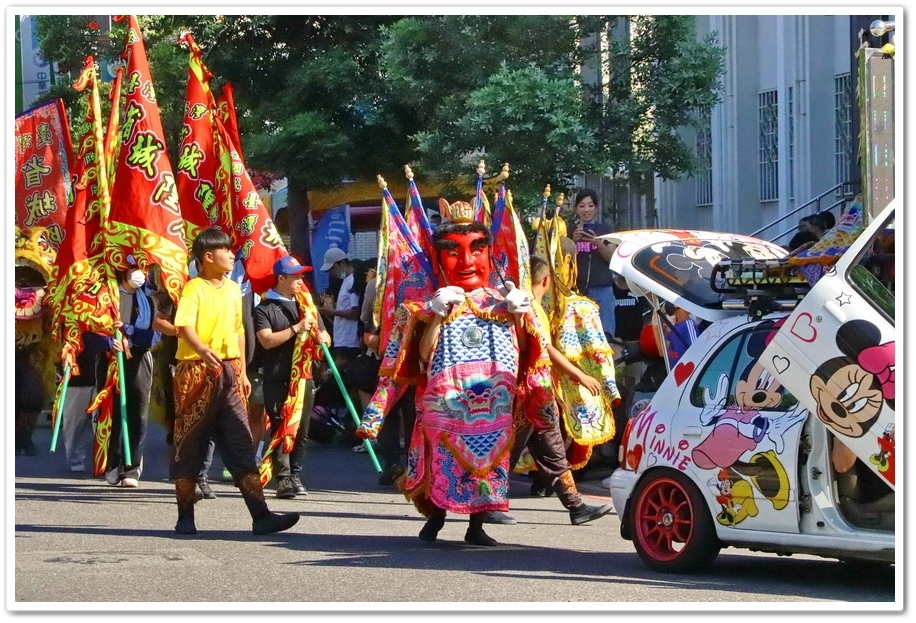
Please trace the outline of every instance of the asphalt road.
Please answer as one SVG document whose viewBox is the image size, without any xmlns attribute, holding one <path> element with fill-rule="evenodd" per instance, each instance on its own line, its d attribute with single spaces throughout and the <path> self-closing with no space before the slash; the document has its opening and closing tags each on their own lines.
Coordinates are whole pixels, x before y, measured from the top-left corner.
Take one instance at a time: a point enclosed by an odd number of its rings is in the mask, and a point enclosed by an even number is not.
<svg viewBox="0 0 916 623">
<path fill-rule="evenodd" d="M 111 488 L 103 480 L 69 472 L 62 446 L 50 454 L 50 430 L 37 430 L 38 457 L 15 456 L 15 493 L 13 534 L 8 531 L 8 572 L 14 575 L 7 591 L 7 608 L 16 611 L 47 610 L 256 610 L 273 609 L 308 612 L 433 610 L 439 612 L 482 610 L 552 611 L 574 609 L 614 612 L 656 610 L 740 611 L 773 609 L 890 610 L 902 608 L 902 590 L 893 569 L 864 575 L 835 561 L 806 556 L 786 558 L 731 549 L 723 551 L 710 570 L 698 575 L 666 575 L 647 570 L 629 543 L 620 539 L 618 518 L 614 514 L 575 528 L 557 499 L 529 497 L 527 478 L 512 477 L 511 512 L 519 524 L 485 526 L 501 546 L 483 549 L 463 543 L 467 517 L 450 515 L 436 543 L 428 546 L 416 538 L 424 520 L 393 488 L 380 486 L 369 458 L 338 444 L 309 446 L 305 481 L 308 497 L 279 501 L 267 492 L 272 510 L 301 512 L 301 520 L 291 531 L 268 536 L 252 536 L 250 519 L 238 490 L 220 478 L 219 461 L 212 471 L 217 499 L 201 501 L 196 508 L 198 535 L 182 538 L 172 532 L 176 517 L 173 488 L 166 479 L 167 448 L 163 430 L 152 426 L 140 489 Z M 591 504 L 610 500 L 598 473 L 579 484 Z"/>
</svg>

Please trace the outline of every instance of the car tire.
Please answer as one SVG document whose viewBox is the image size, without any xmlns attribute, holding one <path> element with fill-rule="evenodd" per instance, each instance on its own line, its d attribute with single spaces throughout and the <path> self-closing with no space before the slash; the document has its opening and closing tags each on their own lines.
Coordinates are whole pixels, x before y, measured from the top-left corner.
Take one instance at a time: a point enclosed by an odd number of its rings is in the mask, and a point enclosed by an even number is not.
<svg viewBox="0 0 916 623">
<path fill-rule="evenodd" d="M 711 564 L 718 554 L 722 546 L 716 534 L 711 514 L 698 489 L 688 477 L 674 470 L 660 469 L 649 473 L 640 482 L 634 494 L 632 511 L 629 515 L 630 527 L 629 531 L 638 554 L 645 564 L 653 570 L 665 572 L 683 572 L 701 569 Z"/>
</svg>

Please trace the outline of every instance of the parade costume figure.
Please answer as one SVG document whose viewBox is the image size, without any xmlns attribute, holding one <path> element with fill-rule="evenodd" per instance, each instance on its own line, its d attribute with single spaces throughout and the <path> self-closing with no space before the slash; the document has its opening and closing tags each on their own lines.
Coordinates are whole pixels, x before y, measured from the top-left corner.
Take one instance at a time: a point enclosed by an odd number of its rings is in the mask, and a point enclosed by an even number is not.
<svg viewBox="0 0 916 623">
<path fill-rule="evenodd" d="M 497 545 L 481 528 L 486 511 L 508 511 L 509 454 L 513 439 L 513 420 L 519 410 L 538 430 L 556 425 L 556 411 L 550 391 L 550 363 L 546 349 L 545 333 L 531 307 L 529 294 L 507 279 L 504 288 L 493 287 L 491 277 L 494 243 L 490 228 L 474 219 L 475 209 L 467 202 L 456 202 L 443 209 L 446 220 L 430 236 L 438 271 L 446 285 L 421 300 L 405 300 L 400 306 L 385 351 L 379 387 L 365 413 L 358 435 L 375 438 L 383 418 L 408 385 L 416 383 L 417 417 L 409 449 L 407 471 L 397 482 L 402 492 L 428 520 L 419 535 L 423 541 L 435 541 L 448 511 L 471 515 L 465 541 L 477 545 Z M 514 220 L 511 207 L 500 216 Z M 497 231 L 501 219 L 492 220 Z M 499 202 L 495 214 L 505 205 Z"/>
<path fill-rule="evenodd" d="M 38 452 L 31 437 L 41 412 L 48 404 L 55 382 L 55 343 L 51 336 L 52 315 L 47 313 L 49 308 L 46 292 L 52 279 L 53 266 L 58 252 L 51 242 L 49 231 L 43 227 L 23 229 L 16 225 L 15 233 L 15 453 L 33 456 Z"/>
<path fill-rule="evenodd" d="M 583 468 L 589 461 L 594 447 L 613 439 L 616 430 L 613 409 L 621 403 L 621 397 L 617 386 L 613 358 L 614 352 L 605 335 L 598 306 L 588 298 L 572 291 L 578 276 L 573 264 L 564 222 L 558 212 L 565 199 L 561 193 L 551 216 L 547 207 L 550 185 L 545 188 L 541 217 L 536 228 L 535 256 L 543 258 L 548 264 L 548 283 L 539 297 L 549 320 L 549 339 L 562 356 L 587 375 L 601 383 L 602 391 L 596 395 L 586 391 L 581 383 L 574 383 L 570 375 L 560 374 L 554 380 L 555 396 L 560 407 L 564 433 L 568 441 L 567 458 L 573 470 Z M 526 471 L 532 467 L 530 460 L 521 456 L 521 470 L 516 466 L 515 471 Z"/>
<path fill-rule="evenodd" d="M 571 524 L 578 525 L 600 518 L 614 509 L 611 503 L 600 506 L 590 506 L 584 503 L 573 479 L 571 466 L 568 460 L 559 420 L 552 428 L 535 429 L 527 422 L 518 422 L 517 435 L 509 465 L 514 466 L 523 447 L 527 447 L 541 479 L 555 490 L 561 503 L 569 512 Z M 560 379 L 568 380 L 570 385 L 582 388 L 582 393 L 594 397 L 599 397 L 603 389 L 602 383 L 588 374 L 571 362 L 551 344 L 547 344 L 548 353 L 553 366 L 555 388 L 559 388 Z M 550 287 L 550 268 L 547 261 L 534 255 L 531 259 L 531 271 L 533 296 L 532 305 L 540 320 L 542 326 L 549 327 L 549 319 L 541 304 L 544 295 Z"/>
</svg>

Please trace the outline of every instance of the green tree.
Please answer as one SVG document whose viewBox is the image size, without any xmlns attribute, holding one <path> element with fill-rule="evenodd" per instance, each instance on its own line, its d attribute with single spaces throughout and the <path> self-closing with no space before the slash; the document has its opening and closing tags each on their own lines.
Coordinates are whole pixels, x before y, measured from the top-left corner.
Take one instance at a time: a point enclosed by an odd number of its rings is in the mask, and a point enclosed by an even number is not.
<svg viewBox="0 0 916 623">
<path fill-rule="evenodd" d="M 485 158 L 489 175 L 498 173 L 504 163 L 510 163 L 510 182 L 516 205 L 523 213 L 539 203 L 545 183 L 559 190 L 569 185 L 574 175 L 593 168 L 598 144 L 587 121 L 587 104 L 577 83 L 578 50 L 570 16 L 424 16 L 403 19 L 386 30 L 382 45 L 382 68 L 393 96 L 416 107 L 418 125 L 410 130 L 416 145 L 415 167 L 448 179 L 472 179 L 477 159 Z"/>
<path fill-rule="evenodd" d="M 397 16 L 268 16 L 250 15 L 172 16 L 138 16 L 156 88 L 166 136 L 173 155 L 179 141 L 187 76 L 187 53 L 175 43 L 180 32 L 189 29 L 204 52 L 205 61 L 214 75 L 211 85 L 216 92 L 225 81 L 233 84 L 247 165 L 288 179 L 291 252 L 308 257 L 307 189 L 337 185 L 345 177 L 364 177 L 410 160 L 407 154 L 409 141 L 401 125 L 411 114 L 409 107 L 386 101 L 378 82 L 377 52 L 380 26 L 397 21 Z M 42 49 L 46 56 L 78 69 L 90 45 L 85 36 L 75 36 L 84 29 L 89 16 L 46 16 L 40 23 Z M 123 27 L 111 31 L 109 50 L 116 54 L 123 48 Z"/>
<path fill-rule="evenodd" d="M 338 185 L 342 179 L 398 175 L 403 164 L 410 163 L 418 173 L 447 180 L 472 180 L 475 161 L 483 155 L 493 175 L 508 161 L 517 207 L 537 206 L 545 183 L 566 191 L 577 174 L 623 171 L 639 191 L 651 193 L 653 175 L 673 178 L 694 172 L 696 163 L 681 133 L 708 113 L 719 97 L 723 53 L 712 38 L 696 41 L 690 16 L 370 16 L 228 15 L 178 16 L 137 16 L 143 32 L 170 149 L 178 148 L 187 75 L 187 53 L 175 43 L 181 30 L 190 30 L 203 50 L 216 92 L 225 81 L 233 83 L 245 156 L 250 167 L 287 178 L 292 253 L 308 256 L 307 191 Z M 76 73 L 87 53 L 111 59 L 123 50 L 124 26 L 118 24 L 107 37 L 91 27 L 92 16 L 40 16 L 39 42 L 45 56 Z M 609 41 L 610 46 L 589 48 L 593 41 Z M 607 76 L 606 80 L 590 80 L 588 75 Z"/>
<path fill-rule="evenodd" d="M 517 176 L 513 181 L 517 204 L 530 207 L 538 202 L 545 182 L 556 190 L 567 189 L 576 174 L 624 172 L 639 192 L 651 193 L 654 174 L 670 179 L 694 172 L 697 162 L 680 132 L 696 124 L 719 101 L 722 52 L 712 37 L 696 42 L 691 16 L 426 16 L 404 19 L 388 29 L 382 48 L 383 67 L 397 94 L 415 104 L 421 125 L 413 134 L 420 158 L 430 169 L 458 174 L 458 168 L 484 153 L 493 169 L 508 160 Z M 610 46 L 594 45 L 601 40 Z"/>
<path fill-rule="evenodd" d="M 611 42 L 609 54 L 593 57 L 609 80 L 607 87 L 589 85 L 590 99 L 596 103 L 594 122 L 608 172 L 622 172 L 633 189 L 647 196 L 646 226 L 653 226 L 656 216 L 654 206 L 654 178 L 676 179 L 696 172 L 698 163 L 692 146 L 685 141 L 684 129 L 698 129 L 721 98 L 724 49 L 716 45 L 716 37 L 714 33 L 699 41 L 695 38 L 694 17 L 681 15 L 664 16 L 599 16 L 583 18 L 579 21 L 580 32 L 604 37 Z"/>
</svg>

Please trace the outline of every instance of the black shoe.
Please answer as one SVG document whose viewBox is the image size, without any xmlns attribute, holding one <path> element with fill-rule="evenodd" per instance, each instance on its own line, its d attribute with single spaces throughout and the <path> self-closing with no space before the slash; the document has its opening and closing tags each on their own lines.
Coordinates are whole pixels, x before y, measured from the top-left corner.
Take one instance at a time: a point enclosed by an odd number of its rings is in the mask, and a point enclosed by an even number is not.
<svg viewBox="0 0 916 623">
<path fill-rule="evenodd" d="M 287 530 L 295 525 L 299 520 L 299 515 L 295 513 L 271 513 L 258 519 L 253 520 L 253 533 L 257 535 L 263 535 L 270 534 Z"/>
<path fill-rule="evenodd" d="M 579 525 L 599 518 L 607 514 L 613 510 L 613 503 L 608 503 L 602 506 L 594 506 L 584 505 L 577 509 L 569 510 L 571 525 Z"/>
<path fill-rule="evenodd" d="M 378 480 L 378 484 L 384 486 L 389 486 L 394 484 L 396 479 L 406 470 L 400 465 L 396 464 L 392 464 L 385 469 Z"/>
<path fill-rule="evenodd" d="M 445 512 L 432 515 L 421 530 L 418 537 L 425 542 L 433 542 L 437 539 L 437 535 L 444 525 L 445 519 Z"/>
<path fill-rule="evenodd" d="M 499 511 L 491 511 L 483 513 L 483 523 L 507 525 L 513 525 L 518 524 L 516 520 L 507 514 Z"/>
<path fill-rule="evenodd" d="M 301 481 L 298 474 L 293 474 L 290 478 L 292 484 L 297 495 L 308 495 L 307 490 Z"/>
<path fill-rule="evenodd" d="M 464 538 L 465 542 L 474 545 L 486 546 L 490 547 L 498 545 L 497 541 L 485 533 L 482 528 L 477 528 L 469 527 Z"/>
<path fill-rule="evenodd" d="M 175 526 L 175 533 L 183 535 L 193 535 L 197 533 L 195 522 L 193 516 L 189 517 L 182 517 L 180 516 Z"/>
<path fill-rule="evenodd" d="M 203 499 L 216 499 L 217 497 L 215 493 L 210 486 L 206 478 L 200 478 L 198 481 L 198 486 L 201 493 Z"/>
<path fill-rule="evenodd" d="M 276 497 L 280 499 L 294 499 L 297 493 L 295 487 L 292 482 L 290 477 L 280 477 L 277 482 Z"/>
</svg>

